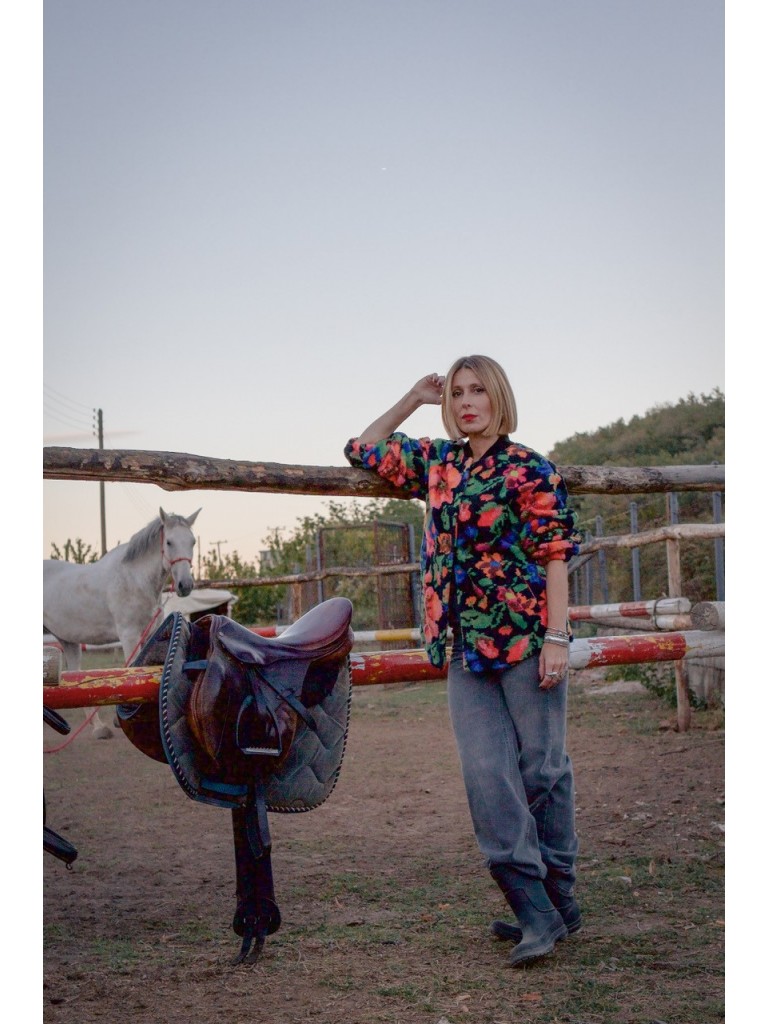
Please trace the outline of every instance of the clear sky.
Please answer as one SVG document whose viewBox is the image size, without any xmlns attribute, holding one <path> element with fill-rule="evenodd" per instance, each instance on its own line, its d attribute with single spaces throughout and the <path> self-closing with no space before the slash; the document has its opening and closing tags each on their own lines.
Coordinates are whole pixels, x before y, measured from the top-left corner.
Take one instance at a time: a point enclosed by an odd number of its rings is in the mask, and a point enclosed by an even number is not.
<svg viewBox="0 0 768 1024">
<path fill-rule="evenodd" d="M 443 372 L 456 356 L 481 351 L 507 367 L 519 402 L 519 440 L 545 453 L 558 440 L 724 384 L 724 12 L 721 0 L 134 0 L 57 0 L 45 4 L 44 443 L 93 447 L 93 409 L 103 409 L 106 446 L 311 465 L 344 465 L 342 446 L 427 371 Z M 108 547 L 125 540 L 163 508 L 186 515 L 203 506 L 195 528 L 205 553 L 215 544 L 253 558 L 268 530 L 324 508 L 327 499 L 162 490 L 153 486 L 116 483 L 106 485 Z M 100 548 L 98 484 L 44 483 L 43 554 L 77 536 Z M 414 434 L 443 434 L 438 410 L 429 408 L 404 424 Z"/>
</svg>

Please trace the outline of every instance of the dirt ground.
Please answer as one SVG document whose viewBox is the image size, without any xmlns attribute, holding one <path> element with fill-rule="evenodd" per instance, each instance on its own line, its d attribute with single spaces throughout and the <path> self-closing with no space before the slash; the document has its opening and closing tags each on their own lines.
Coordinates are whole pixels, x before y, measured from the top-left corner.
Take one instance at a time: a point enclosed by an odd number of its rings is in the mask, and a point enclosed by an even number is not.
<svg viewBox="0 0 768 1024">
<path fill-rule="evenodd" d="M 608 684 L 600 670 L 571 673 L 569 747 L 576 771 L 583 931 L 558 945 L 554 955 L 521 970 L 507 968 L 508 947 L 489 936 L 488 923 L 504 913 L 503 900 L 479 858 L 468 815 L 446 708 L 444 682 L 356 688 L 348 744 L 339 783 L 327 803 L 308 814 L 271 816 L 276 889 L 284 923 L 255 965 L 230 966 L 240 944 L 230 927 L 234 905 L 234 861 L 228 812 L 193 802 L 180 789 L 168 767 L 142 756 L 121 734 L 101 742 L 85 731 L 61 751 L 43 756 L 48 825 L 73 842 L 80 855 L 70 870 L 51 855 L 44 858 L 44 985 L 41 1010 L 46 1024 L 219 1022 L 281 1024 L 438 1024 L 706 1022 L 723 1019 L 724 713 L 696 712 L 690 732 L 674 732 L 674 710 L 636 684 Z M 44 726 L 44 748 L 59 746 L 63 737 Z M 76 727 L 84 712 L 64 716 Z"/>
</svg>

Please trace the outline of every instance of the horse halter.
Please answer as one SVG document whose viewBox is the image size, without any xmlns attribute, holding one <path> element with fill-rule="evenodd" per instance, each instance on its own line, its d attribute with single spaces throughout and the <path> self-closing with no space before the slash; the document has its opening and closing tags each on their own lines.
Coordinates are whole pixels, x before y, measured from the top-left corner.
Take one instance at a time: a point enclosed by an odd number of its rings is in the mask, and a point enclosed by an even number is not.
<svg viewBox="0 0 768 1024">
<path fill-rule="evenodd" d="M 187 561 L 192 567 L 192 559 L 184 555 L 174 559 L 167 559 L 165 553 L 164 544 L 165 536 L 163 527 L 161 530 L 161 546 L 162 566 L 169 573 L 174 565 L 180 562 Z"/>
</svg>

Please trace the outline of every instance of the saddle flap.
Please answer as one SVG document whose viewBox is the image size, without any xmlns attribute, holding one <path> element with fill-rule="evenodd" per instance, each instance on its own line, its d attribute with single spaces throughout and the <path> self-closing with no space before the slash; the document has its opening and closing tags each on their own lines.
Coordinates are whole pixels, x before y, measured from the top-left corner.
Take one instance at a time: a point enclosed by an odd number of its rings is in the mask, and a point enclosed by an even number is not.
<svg viewBox="0 0 768 1024">
<path fill-rule="evenodd" d="M 272 772 L 287 754 L 295 734 L 298 715 L 307 713 L 294 696 L 300 687 L 309 664 L 307 660 L 293 660 L 273 666 L 263 675 L 257 666 L 242 659 L 239 655 L 247 649 L 241 642 L 255 636 L 250 631 L 224 616 L 210 615 L 197 620 L 193 627 L 188 653 L 191 657 L 185 668 L 194 681 L 188 705 L 187 720 L 196 741 L 208 760 L 205 769 L 218 773 L 229 781 L 252 778 L 255 771 Z M 204 649 L 206 656 L 202 661 L 198 658 Z"/>
</svg>

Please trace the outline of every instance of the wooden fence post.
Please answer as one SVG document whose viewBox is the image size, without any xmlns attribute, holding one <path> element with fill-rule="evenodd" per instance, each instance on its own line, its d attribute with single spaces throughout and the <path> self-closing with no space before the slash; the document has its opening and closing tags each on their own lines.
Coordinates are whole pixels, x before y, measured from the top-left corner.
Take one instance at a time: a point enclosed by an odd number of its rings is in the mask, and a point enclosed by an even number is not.
<svg viewBox="0 0 768 1024">
<path fill-rule="evenodd" d="M 605 549 L 598 550 L 598 560 L 600 583 L 603 603 L 608 603 L 610 599 L 607 572 L 607 561 Z M 597 515 L 595 519 L 595 533 L 597 537 L 604 537 L 604 524 L 602 516 Z"/>
<path fill-rule="evenodd" d="M 722 538 L 716 538 L 714 542 L 714 551 L 716 594 L 716 601 L 721 602 L 725 601 L 724 568 L 724 542 Z M 722 495 L 719 491 L 712 494 L 713 518 L 713 523 L 718 524 L 722 522 Z"/>
<path fill-rule="evenodd" d="M 632 548 L 631 555 L 633 594 L 633 601 L 639 601 L 643 598 L 641 596 L 640 573 L 640 555 L 639 548 Z M 632 534 L 638 533 L 638 505 L 633 500 L 630 504 L 630 530 Z"/>
<path fill-rule="evenodd" d="M 691 710 L 688 689 L 688 677 L 685 665 L 679 660 L 674 663 L 676 686 L 677 718 L 678 731 L 685 732 L 689 730 L 691 722 Z M 682 580 L 680 550 L 680 540 L 675 538 L 666 541 L 667 566 L 668 574 L 668 597 L 682 597 Z M 672 493 L 666 497 L 668 519 L 671 525 L 676 525 L 679 518 L 677 495 Z"/>
</svg>

